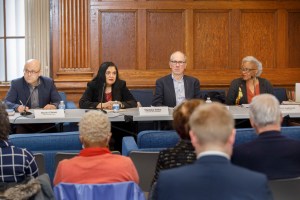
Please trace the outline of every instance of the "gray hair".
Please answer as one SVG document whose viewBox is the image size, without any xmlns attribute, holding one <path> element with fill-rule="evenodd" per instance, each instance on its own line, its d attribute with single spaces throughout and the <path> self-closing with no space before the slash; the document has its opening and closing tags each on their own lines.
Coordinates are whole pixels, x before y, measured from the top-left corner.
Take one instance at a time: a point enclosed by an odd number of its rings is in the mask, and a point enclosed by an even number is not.
<svg viewBox="0 0 300 200">
<path fill-rule="evenodd" d="M 252 56 L 247 56 L 242 59 L 242 64 L 245 62 L 250 62 L 254 63 L 257 67 L 258 69 L 258 73 L 257 71 L 256 77 L 259 77 L 261 75 L 262 71 L 262 64 L 259 60 Z"/>
<path fill-rule="evenodd" d="M 278 99 L 274 96 L 270 94 L 260 94 L 262 95 L 255 96 L 250 104 L 250 110 L 249 114 L 254 124 L 258 127 L 264 127 L 271 124 L 275 124 L 280 125 L 281 121 L 281 113 Z"/>
<path fill-rule="evenodd" d="M 99 111 L 90 111 L 86 113 L 85 113 L 82 119 L 80 120 L 79 125 L 79 129 L 80 135 L 84 137 L 86 141 L 91 142 L 98 142 L 105 141 L 106 138 L 111 135 L 111 124 L 107 116 L 101 112 Z"/>
</svg>

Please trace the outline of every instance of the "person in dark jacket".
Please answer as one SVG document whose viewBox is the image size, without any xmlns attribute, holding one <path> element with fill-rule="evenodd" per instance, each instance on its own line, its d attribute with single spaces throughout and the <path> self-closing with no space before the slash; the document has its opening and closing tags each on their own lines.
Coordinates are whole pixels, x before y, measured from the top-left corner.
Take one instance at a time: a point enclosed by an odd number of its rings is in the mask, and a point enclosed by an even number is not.
<svg viewBox="0 0 300 200">
<path fill-rule="evenodd" d="M 248 56 L 244 58 L 243 57 L 241 69 L 241 78 L 234 79 L 231 83 L 230 86 L 225 103 L 228 105 L 234 105 L 249 104 L 254 96 L 265 93 L 274 94 L 273 87 L 271 83 L 266 79 L 260 77 L 262 70 L 262 63 L 253 56 Z"/>
<path fill-rule="evenodd" d="M 119 79 L 119 75 L 117 66 L 112 62 L 103 62 L 99 68 L 97 76 L 91 81 L 87 84 L 87 88 L 84 93 L 79 102 L 79 107 L 85 109 L 107 109 L 111 110 L 114 103 L 118 103 L 121 109 L 128 108 L 137 107 L 137 102 L 133 96 L 128 89 L 124 80 Z"/>
<path fill-rule="evenodd" d="M 236 146 L 233 151 L 232 162 L 237 165 L 266 174 L 269 179 L 282 179 L 300 177 L 300 141 L 298 140 L 291 139 L 281 134 L 281 124 L 282 118 L 279 103 L 275 96 L 268 94 L 264 94 L 254 97 L 250 105 L 250 113 L 249 113 L 251 125 L 255 130 L 258 136 L 255 140 Z"/>
</svg>

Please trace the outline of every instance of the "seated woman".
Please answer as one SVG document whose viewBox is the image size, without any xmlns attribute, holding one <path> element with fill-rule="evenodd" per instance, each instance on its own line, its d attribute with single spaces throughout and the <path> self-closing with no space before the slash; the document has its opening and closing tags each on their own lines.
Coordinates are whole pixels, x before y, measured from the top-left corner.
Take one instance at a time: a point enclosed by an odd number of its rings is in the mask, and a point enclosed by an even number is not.
<svg viewBox="0 0 300 200">
<path fill-rule="evenodd" d="M 191 100 L 185 101 L 175 108 L 173 114 L 173 127 L 177 132 L 181 139 L 175 147 L 160 151 L 156 167 L 155 174 L 153 181 L 153 184 L 157 180 L 160 170 L 168 169 L 173 168 L 192 163 L 196 160 L 196 156 L 194 148 L 191 143 L 189 133 L 190 128 L 188 124 L 191 115 L 195 108 L 204 103 L 204 100 L 193 99 Z"/>
<path fill-rule="evenodd" d="M 231 83 L 226 99 L 226 105 L 234 105 L 249 104 L 254 96 L 264 93 L 274 94 L 273 87 L 269 81 L 263 78 L 259 78 L 262 72 L 262 66 L 261 62 L 256 59 L 256 58 L 252 56 L 248 56 L 244 58 L 243 57 L 241 69 L 241 78 L 234 79 Z"/>
<path fill-rule="evenodd" d="M 8 143 L 8 138 L 10 130 L 10 126 L 9 122 L 8 115 L 5 109 L 5 105 L 0 101 L 0 149 L 1 153 L 0 154 L 1 166 L 0 183 L 10 183 L 12 182 L 19 183 L 32 176 L 36 178 L 39 174 L 38 168 L 33 156 L 32 153 L 25 149 L 19 148 L 14 146 L 9 141 Z"/>
<path fill-rule="evenodd" d="M 110 62 L 103 62 L 99 68 L 97 76 L 91 81 L 87 84 L 87 88 L 79 102 L 79 107 L 85 109 L 96 109 L 94 108 L 103 109 L 112 109 L 113 104 L 117 101 L 122 109 L 127 108 L 137 107 L 137 102 L 127 87 L 125 81 L 119 79 L 118 68 L 114 63 Z"/>
<path fill-rule="evenodd" d="M 71 159 L 66 159 L 59 162 L 54 179 L 54 186 L 61 182 L 70 183 L 92 184 L 103 183 L 110 183 L 132 181 L 139 183 L 139 179 L 138 174 L 134 165 L 130 158 L 120 155 L 112 154 L 107 147 L 111 136 L 111 124 L 107 116 L 101 112 L 97 111 L 90 111 L 85 113 L 79 124 L 80 139 L 84 149 L 80 151 L 79 155 Z"/>
</svg>

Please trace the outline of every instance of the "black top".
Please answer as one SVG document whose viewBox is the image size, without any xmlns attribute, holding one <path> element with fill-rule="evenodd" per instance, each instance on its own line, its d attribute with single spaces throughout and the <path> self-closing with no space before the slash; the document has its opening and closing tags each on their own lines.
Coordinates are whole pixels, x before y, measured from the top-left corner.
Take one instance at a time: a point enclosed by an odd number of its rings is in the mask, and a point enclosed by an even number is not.
<svg viewBox="0 0 300 200">
<path fill-rule="evenodd" d="M 235 105 L 236 101 L 236 99 L 238 96 L 239 91 L 239 87 L 241 88 L 243 96 L 240 100 L 239 103 L 239 105 L 243 104 L 247 104 L 249 103 L 247 97 L 246 81 L 241 78 L 237 78 L 239 79 L 235 79 L 231 82 L 230 87 L 227 94 L 226 100 L 226 104 L 229 105 Z M 273 94 L 274 96 L 274 92 L 272 84 L 267 80 L 263 78 L 257 77 L 258 81 L 259 79 L 259 84 L 260 94 L 266 93 Z"/>
<path fill-rule="evenodd" d="M 157 181 L 159 174 L 160 171 L 165 169 L 169 169 L 179 167 L 184 165 L 193 163 L 196 159 L 196 156 L 194 148 L 189 140 L 181 140 L 177 143 L 175 147 L 160 151 L 156 167 L 155 174 L 153 181 L 153 183 Z"/>
<path fill-rule="evenodd" d="M 105 94 L 103 94 L 103 97 L 102 96 L 104 86 L 100 84 L 95 81 L 92 81 L 87 84 L 87 88 L 84 93 L 79 102 L 79 107 L 85 109 L 91 109 L 96 108 L 99 103 L 101 103 L 101 99 L 102 97 L 103 99 L 103 103 L 106 103 Z M 120 101 L 124 106 L 124 108 L 128 108 L 137 107 L 137 102 L 133 96 L 130 92 L 126 85 L 126 82 L 122 80 L 116 80 L 116 81 L 112 86 L 112 100 L 115 101 Z"/>
</svg>

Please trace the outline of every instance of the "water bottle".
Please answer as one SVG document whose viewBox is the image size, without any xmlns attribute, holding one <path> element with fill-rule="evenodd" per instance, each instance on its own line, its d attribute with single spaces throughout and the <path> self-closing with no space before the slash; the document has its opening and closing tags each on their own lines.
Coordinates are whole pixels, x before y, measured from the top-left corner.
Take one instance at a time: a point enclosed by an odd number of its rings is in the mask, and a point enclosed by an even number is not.
<svg viewBox="0 0 300 200">
<path fill-rule="evenodd" d="M 114 113 L 115 111 L 115 113 L 119 112 L 120 106 L 118 102 L 116 101 L 115 101 L 112 107 Z"/>
<path fill-rule="evenodd" d="M 207 103 L 212 103 L 211 99 L 209 98 L 211 97 L 207 97 L 206 102 Z"/>
<path fill-rule="evenodd" d="M 60 101 L 58 108 L 61 109 L 65 110 L 65 105 L 64 101 Z"/>
</svg>

